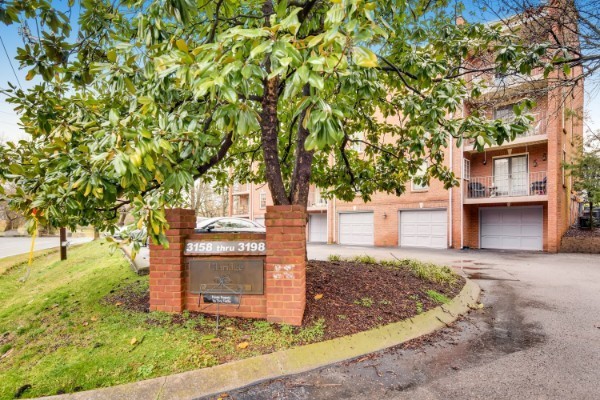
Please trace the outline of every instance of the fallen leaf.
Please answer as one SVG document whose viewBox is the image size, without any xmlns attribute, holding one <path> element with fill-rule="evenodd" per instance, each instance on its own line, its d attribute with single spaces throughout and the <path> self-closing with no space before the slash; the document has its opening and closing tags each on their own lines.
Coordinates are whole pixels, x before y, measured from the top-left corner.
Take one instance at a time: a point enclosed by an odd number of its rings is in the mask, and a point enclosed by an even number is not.
<svg viewBox="0 0 600 400">
<path fill-rule="evenodd" d="M 232 327 L 226 327 L 225 329 L 229 331 L 233 331 L 235 329 Z"/>
<path fill-rule="evenodd" d="M 89 324 L 89 322 L 88 321 L 84 321 L 83 324 L 83 326 L 88 326 Z"/>
<path fill-rule="evenodd" d="M 228 398 L 229 398 L 229 397 L 228 393 L 223 393 L 219 395 L 219 399 L 224 400 L 222 399 Z"/>
<path fill-rule="evenodd" d="M 135 337 L 131 339 L 130 343 L 131 345 L 135 345 L 137 342 L 137 337 L 136 339 Z"/>
<path fill-rule="evenodd" d="M 89 319 L 93 322 L 95 322 L 99 319 L 95 316 L 93 316 Z"/>
<path fill-rule="evenodd" d="M 223 341 L 219 338 L 214 338 L 210 340 L 211 343 L 215 343 Z"/>
<path fill-rule="evenodd" d="M 116 301 L 115 306 L 120 306 L 124 303 L 120 302 L 117 302 Z"/>
<path fill-rule="evenodd" d="M 323 298 L 323 294 L 318 294 L 314 296 L 315 301 L 316 300 L 321 300 L 319 299 Z"/>
<path fill-rule="evenodd" d="M 240 349 L 244 349 L 248 347 L 249 345 L 249 343 L 247 342 L 242 342 L 237 345 L 237 347 Z"/>
</svg>

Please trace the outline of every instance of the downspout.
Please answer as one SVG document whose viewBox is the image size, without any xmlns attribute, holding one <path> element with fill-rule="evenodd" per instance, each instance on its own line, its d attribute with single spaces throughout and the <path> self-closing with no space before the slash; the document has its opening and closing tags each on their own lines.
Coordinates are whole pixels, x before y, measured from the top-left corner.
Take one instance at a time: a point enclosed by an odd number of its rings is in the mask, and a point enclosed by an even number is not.
<svg viewBox="0 0 600 400">
<path fill-rule="evenodd" d="M 464 208 L 463 204 L 464 198 L 463 180 L 464 176 L 464 139 L 461 142 L 461 152 L 460 171 L 461 171 L 459 183 L 460 195 L 460 216 L 461 214 L 460 221 L 460 249 L 462 250 L 464 247 Z M 465 119 L 464 118 L 464 103 L 461 112 L 461 118 Z"/>
<path fill-rule="evenodd" d="M 449 222 L 448 226 L 450 227 L 449 232 L 449 248 L 453 247 L 453 202 L 452 204 L 453 196 L 453 188 L 450 188 L 449 193 L 449 210 L 448 214 Z M 453 171 L 453 154 L 454 140 L 452 136 L 450 139 L 451 144 L 450 147 L 450 171 Z M 453 113 L 452 117 L 453 119 L 454 115 Z"/>
<path fill-rule="evenodd" d="M 337 228 L 336 215 L 336 198 L 334 195 L 333 200 L 333 219 L 332 217 L 333 224 L 332 229 L 333 233 L 332 240 L 334 244 L 338 244 L 337 241 L 336 237 L 337 231 L 336 226 Z"/>
<path fill-rule="evenodd" d="M 250 215 L 249 213 L 250 220 L 254 221 L 254 211 L 253 207 L 254 199 L 253 201 L 254 193 L 254 184 L 252 183 L 247 184 L 249 185 L 248 190 L 249 188 L 249 194 L 250 200 L 249 198 Z"/>
</svg>

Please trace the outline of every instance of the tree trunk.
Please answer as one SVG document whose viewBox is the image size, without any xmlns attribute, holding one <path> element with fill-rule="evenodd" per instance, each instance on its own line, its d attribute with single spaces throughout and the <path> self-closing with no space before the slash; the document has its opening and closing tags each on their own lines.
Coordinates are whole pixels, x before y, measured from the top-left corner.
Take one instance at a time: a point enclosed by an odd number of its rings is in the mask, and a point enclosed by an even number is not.
<svg viewBox="0 0 600 400">
<path fill-rule="evenodd" d="M 279 78 L 274 78 L 269 80 L 265 81 L 264 94 L 262 101 L 261 123 L 261 135 L 265 166 L 265 176 L 275 205 L 288 205 L 290 202 L 286 194 L 281 172 L 278 145 L 279 123 L 277 112 Z"/>
<path fill-rule="evenodd" d="M 311 169 L 314 152 L 305 150 L 305 142 L 310 133 L 303 126 L 303 121 L 306 115 L 306 110 L 302 112 L 298 121 L 298 130 L 296 142 L 296 162 L 294 168 L 290 190 L 290 198 L 292 204 L 299 204 L 307 207 L 310 184 Z M 306 84 L 303 89 L 303 93 L 306 97 L 310 95 L 310 87 Z"/>
</svg>

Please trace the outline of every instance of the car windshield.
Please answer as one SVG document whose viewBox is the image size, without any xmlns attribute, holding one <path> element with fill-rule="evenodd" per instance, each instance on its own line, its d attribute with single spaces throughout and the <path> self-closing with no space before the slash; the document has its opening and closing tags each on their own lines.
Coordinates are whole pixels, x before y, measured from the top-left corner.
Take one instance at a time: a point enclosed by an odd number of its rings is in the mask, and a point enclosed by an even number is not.
<svg viewBox="0 0 600 400">
<path fill-rule="evenodd" d="M 220 219 L 222 218 L 211 218 L 209 219 L 208 219 L 201 221 L 197 224 L 197 228 L 199 229 L 203 229 L 214 223 Z"/>
</svg>

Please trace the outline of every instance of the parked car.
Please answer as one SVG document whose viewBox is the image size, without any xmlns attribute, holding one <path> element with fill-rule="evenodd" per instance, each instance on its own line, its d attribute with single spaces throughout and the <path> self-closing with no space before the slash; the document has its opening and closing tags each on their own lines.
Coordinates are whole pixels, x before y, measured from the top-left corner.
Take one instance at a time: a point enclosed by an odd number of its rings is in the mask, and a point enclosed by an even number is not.
<svg viewBox="0 0 600 400">
<path fill-rule="evenodd" d="M 196 226 L 195 233 L 222 232 L 252 232 L 265 233 L 267 229 L 258 223 L 248 219 L 231 217 L 218 217 L 202 221 Z"/>
</svg>

